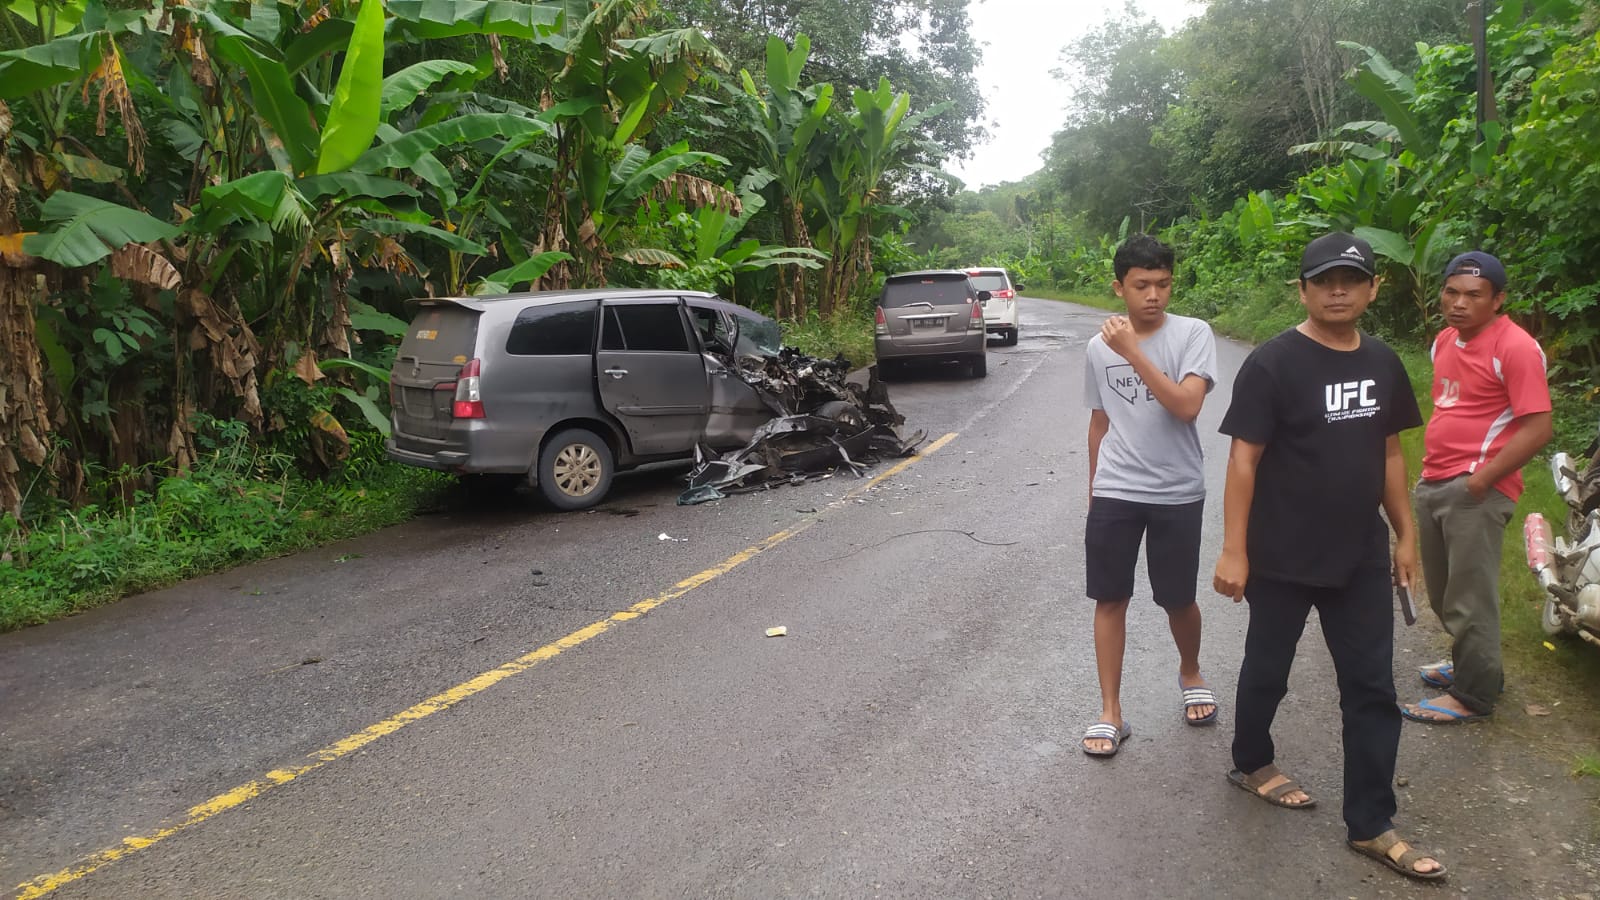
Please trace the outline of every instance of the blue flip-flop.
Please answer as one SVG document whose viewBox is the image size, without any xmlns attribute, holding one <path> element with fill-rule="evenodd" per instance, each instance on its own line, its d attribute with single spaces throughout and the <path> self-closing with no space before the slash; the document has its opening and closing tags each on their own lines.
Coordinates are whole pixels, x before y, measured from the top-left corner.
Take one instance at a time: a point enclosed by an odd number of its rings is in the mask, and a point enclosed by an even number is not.
<svg viewBox="0 0 1600 900">
<path fill-rule="evenodd" d="M 1419 668 L 1419 675 L 1422 682 L 1431 687 L 1442 689 L 1447 689 L 1453 685 L 1453 664 L 1448 662 L 1441 662 Z"/>
<path fill-rule="evenodd" d="M 1400 708 L 1401 712 L 1405 718 L 1429 724 L 1452 724 L 1482 720 L 1490 718 L 1489 714 L 1461 713 L 1436 705 L 1427 699 L 1416 704 L 1419 708 L 1445 715 L 1448 718 L 1434 718 L 1417 714 L 1403 704 Z"/>
</svg>

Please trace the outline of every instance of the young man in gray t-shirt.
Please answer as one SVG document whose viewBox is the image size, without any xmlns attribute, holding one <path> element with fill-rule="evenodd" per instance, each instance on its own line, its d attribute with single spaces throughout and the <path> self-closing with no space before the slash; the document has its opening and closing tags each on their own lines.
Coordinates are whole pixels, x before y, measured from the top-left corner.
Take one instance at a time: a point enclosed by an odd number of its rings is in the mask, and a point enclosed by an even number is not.
<svg viewBox="0 0 1600 900">
<path fill-rule="evenodd" d="M 1140 543 L 1145 541 L 1147 570 L 1155 602 L 1165 610 L 1180 657 L 1179 676 L 1185 721 L 1190 725 L 1211 725 L 1217 718 L 1217 702 L 1200 673 L 1201 616 L 1196 594 L 1204 496 L 1202 453 L 1195 422 L 1205 397 L 1215 384 L 1216 348 L 1210 326 L 1202 320 L 1168 314 L 1174 263 L 1174 251 L 1150 236 L 1133 235 L 1119 247 L 1114 257 L 1114 291 L 1125 302 L 1128 314 L 1110 317 L 1086 349 L 1085 401 L 1092 411 L 1088 432 L 1091 486 L 1085 538 L 1087 594 L 1095 601 L 1094 638 L 1103 707 L 1100 718 L 1086 730 L 1081 746 L 1088 755 L 1112 756 L 1131 732 L 1120 707 L 1120 686 L 1126 634 L 1126 614 L 1132 593 Z"/>
</svg>

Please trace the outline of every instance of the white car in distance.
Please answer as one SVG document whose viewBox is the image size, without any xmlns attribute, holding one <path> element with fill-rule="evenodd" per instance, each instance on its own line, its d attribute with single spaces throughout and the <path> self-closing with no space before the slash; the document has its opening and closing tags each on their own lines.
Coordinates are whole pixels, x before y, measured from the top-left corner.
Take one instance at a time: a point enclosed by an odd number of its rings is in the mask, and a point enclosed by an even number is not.
<svg viewBox="0 0 1600 900">
<path fill-rule="evenodd" d="M 1013 283 L 1006 269 L 995 267 L 980 267 L 966 270 L 969 278 L 977 290 L 990 292 L 991 298 L 982 305 L 986 332 L 992 336 L 1001 336 L 1003 344 L 1009 346 L 1017 344 L 1019 328 L 1018 293 L 1024 285 Z"/>
</svg>

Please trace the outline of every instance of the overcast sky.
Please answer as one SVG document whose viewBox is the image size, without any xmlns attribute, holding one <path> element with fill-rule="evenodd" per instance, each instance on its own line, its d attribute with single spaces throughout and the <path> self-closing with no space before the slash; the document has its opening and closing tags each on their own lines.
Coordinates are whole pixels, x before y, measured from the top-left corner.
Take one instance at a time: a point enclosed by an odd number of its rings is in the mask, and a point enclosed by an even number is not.
<svg viewBox="0 0 1600 900">
<path fill-rule="evenodd" d="M 1108 19 L 1120 18 L 1126 4 L 1120 0 L 972 0 L 969 10 L 975 40 L 985 46 L 977 76 L 986 104 L 983 121 L 990 124 L 988 141 L 978 145 L 971 160 L 950 169 L 972 189 L 988 184 L 1018 180 L 1042 167 L 1040 153 L 1049 146 L 1051 135 L 1062 126 L 1068 87 L 1050 76 L 1050 69 L 1058 67 L 1060 50 Z M 1161 22 L 1169 31 L 1204 10 L 1205 3 L 1192 0 L 1138 0 L 1140 10 Z"/>
</svg>

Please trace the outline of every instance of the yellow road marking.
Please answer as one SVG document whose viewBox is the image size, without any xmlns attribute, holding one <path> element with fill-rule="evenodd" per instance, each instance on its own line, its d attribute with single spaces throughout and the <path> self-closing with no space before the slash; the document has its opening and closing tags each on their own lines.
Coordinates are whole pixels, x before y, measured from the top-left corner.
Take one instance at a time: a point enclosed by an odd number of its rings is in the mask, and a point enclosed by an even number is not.
<svg viewBox="0 0 1600 900">
<path fill-rule="evenodd" d="M 615 625 L 634 620 L 670 601 L 688 593 L 804 531 L 821 519 L 818 511 L 792 527 L 772 535 L 726 559 L 722 563 L 680 581 L 668 591 L 635 604 L 421 702 L 397 714 L 308 755 L 311 762 L 277 769 L 190 808 L 183 820 L 149 834 L 124 838 L 118 845 L 97 852 L 60 871 L 37 877 L 18 886 L 17 900 L 32 900 L 50 893 L 127 856 L 239 806 L 280 785 L 286 784 L 412 723 L 437 713 L 610 630 Z M 833 502 L 822 510 L 836 509 L 954 441 L 958 433 L 950 432 L 931 443 L 916 456 L 906 458 Z"/>
</svg>

